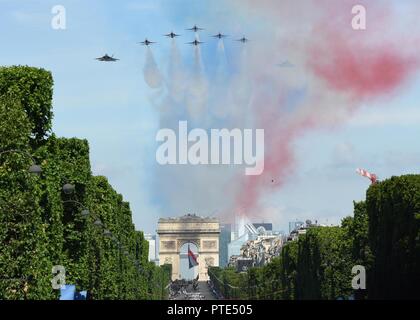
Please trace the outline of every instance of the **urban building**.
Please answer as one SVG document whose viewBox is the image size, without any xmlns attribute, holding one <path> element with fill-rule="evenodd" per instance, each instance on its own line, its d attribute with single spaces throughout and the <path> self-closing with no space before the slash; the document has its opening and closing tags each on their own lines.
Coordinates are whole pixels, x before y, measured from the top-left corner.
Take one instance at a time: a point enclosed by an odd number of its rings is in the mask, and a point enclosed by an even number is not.
<svg viewBox="0 0 420 320">
<path fill-rule="evenodd" d="M 263 265 L 271 260 L 275 256 L 279 254 L 283 243 L 283 233 L 273 231 L 273 227 L 272 223 L 259 222 L 261 223 L 248 223 L 243 225 L 241 235 L 235 239 L 232 239 L 228 246 L 228 266 L 238 268 L 239 264 L 243 263 L 247 266 L 258 266 Z"/>
<path fill-rule="evenodd" d="M 228 245 L 231 243 L 232 239 L 232 228 L 231 224 L 221 224 L 220 227 L 219 249 L 219 265 L 222 267 L 226 267 L 228 264 L 229 259 L 228 250 Z"/>
<path fill-rule="evenodd" d="M 273 231 L 273 224 L 271 223 L 267 223 L 261 222 L 263 223 L 253 223 L 253 225 L 257 230 L 261 227 L 265 229 L 263 230 L 269 231 Z"/>
<path fill-rule="evenodd" d="M 241 253 L 241 249 L 242 247 L 246 242 L 252 238 L 254 238 L 254 236 L 247 232 L 241 236 L 230 243 L 228 245 L 228 253 L 229 259 L 233 256 L 239 256 Z"/>
<path fill-rule="evenodd" d="M 298 239 L 300 235 L 306 234 L 307 230 L 312 227 L 323 226 L 323 225 L 318 224 L 318 222 L 312 223 L 311 220 L 306 220 L 306 222 L 299 225 L 298 226 L 298 227 L 291 231 L 288 237 L 287 236 L 287 241 L 293 241 Z"/>
<path fill-rule="evenodd" d="M 253 266 L 262 266 L 268 263 L 275 257 L 280 255 L 281 249 L 283 245 L 283 238 L 280 236 L 270 235 L 259 235 L 256 240 L 251 240 L 247 242 L 242 246 L 241 251 L 241 256 L 243 257 L 252 259 L 253 263 Z"/>
<path fill-rule="evenodd" d="M 159 264 L 158 255 L 156 236 L 156 235 L 149 234 L 145 234 L 145 240 L 147 240 L 149 244 L 148 260 L 151 262 L 154 262 L 155 264 Z"/>
<path fill-rule="evenodd" d="M 301 221 L 295 221 L 293 222 L 289 222 L 289 234 L 290 234 L 295 230 L 299 229 L 300 227 L 304 226 L 305 223 Z"/>
</svg>

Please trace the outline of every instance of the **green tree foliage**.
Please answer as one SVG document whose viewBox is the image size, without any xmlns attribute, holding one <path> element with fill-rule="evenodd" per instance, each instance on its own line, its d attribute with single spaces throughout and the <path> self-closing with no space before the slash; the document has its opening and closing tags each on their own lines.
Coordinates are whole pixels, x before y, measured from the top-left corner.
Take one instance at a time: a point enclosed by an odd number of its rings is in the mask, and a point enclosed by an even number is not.
<svg viewBox="0 0 420 320">
<path fill-rule="evenodd" d="M 358 299 L 416 299 L 420 297 L 418 290 L 420 282 L 420 175 L 407 175 L 408 176 L 395 177 L 372 186 L 368 189 L 366 202 L 354 202 L 354 216 L 343 219 L 341 225 L 336 227 L 311 227 L 296 240 L 287 242 L 282 248 L 281 255 L 262 267 L 249 269 L 246 276 L 237 274 L 233 268 L 211 268 L 210 277 L 216 288 L 226 298 L 243 298 L 235 290 L 245 292 L 248 299 L 312 299 L 348 299 L 351 295 Z M 367 272 L 367 290 L 353 290 L 352 285 L 352 268 L 357 265 L 364 266 Z"/>
<path fill-rule="evenodd" d="M 249 298 L 249 290 L 248 277 L 247 273 L 237 273 L 235 269 L 229 268 L 222 269 L 218 267 L 209 267 L 209 276 L 216 288 L 222 295 L 225 299 L 245 299 Z"/>
<path fill-rule="evenodd" d="M 351 244 L 345 238 L 344 228 L 340 227 L 315 227 L 309 229 L 306 234 L 300 237 L 298 241 L 299 248 L 297 269 L 296 294 L 296 299 L 330 299 L 345 298 L 349 297 L 352 292 L 351 283 L 351 270 L 353 265 L 353 261 L 351 257 Z"/>
<path fill-rule="evenodd" d="M 286 244 L 283 248 L 281 253 L 280 274 L 281 283 L 283 291 L 282 297 L 287 300 L 291 300 L 296 299 L 297 272 L 298 254 L 298 249 L 299 249 L 297 241 L 293 241 Z"/>
<path fill-rule="evenodd" d="M 352 261 L 354 265 L 362 265 L 368 273 L 371 269 L 374 258 L 369 245 L 368 235 L 369 221 L 366 208 L 366 204 L 363 200 L 362 202 L 354 202 L 354 217 L 348 217 L 343 220 L 342 227 L 345 233 L 344 238 L 350 251 Z M 356 290 L 354 293 L 355 298 L 359 300 L 367 298 L 367 290 Z M 366 280 L 369 281 L 369 276 Z"/>
<path fill-rule="evenodd" d="M 51 287 L 52 265 L 63 265 L 66 270 L 66 283 L 76 284 L 77 290 L 88 290 L 91 299 L 162 299 L 166 297 L 170 274 L 168 266 L 158 267 L 148 261 L 148 244 L 141 232 L 135 230 L 129 205 L 111 186 L 105 177 L 96 177 L 91 174 L 88 142 L 85 140 L 58 138 L 53 134 L 47 137 L 51 126 L 52 77 L 47 71 L 25 67 L 0 68 L 0 128 L 0 193 L 0 299 L 57 299 L 59 292 Z M 38 176 L 29 173 L 28 168 L 34 161 L 42 165 L 42 174 Z M 75 185 L 75 193 L 65 194 L 61 187 L 67 183 Z M 81 214 L 85 208 L 91 213 L 87 217 Z M 111 231 L 112 237 L 105 236 L 104 229 Z M 97 226 L 93 223 L 99 219 L 104 226 Z"/>
<path fill-rule="evenodd" d="M 366 205 L 369 218 L 369 244 L 375 258 L 368 279 L 369 298 L 376 299 L 389 299 L 420 298 L 419 288 L 420 282 L 420 175 L 408 175 L 399 177 L 393 177 L 369 188 L 367 194 Z"/>
<path fill-rule="evenodd" d="M 32 125 L 31 137 L 35 143 L 41 142 L 47 134 L 51 131 L 53 114 L 52 109 L 53 81 L 51 73 L 45 70 L 31 67 L 13 66 L 15 67 L 0 67 L 0 96 L 6 95 L 15 99 L 21 104 L 26 114 Z"/>
</svg>

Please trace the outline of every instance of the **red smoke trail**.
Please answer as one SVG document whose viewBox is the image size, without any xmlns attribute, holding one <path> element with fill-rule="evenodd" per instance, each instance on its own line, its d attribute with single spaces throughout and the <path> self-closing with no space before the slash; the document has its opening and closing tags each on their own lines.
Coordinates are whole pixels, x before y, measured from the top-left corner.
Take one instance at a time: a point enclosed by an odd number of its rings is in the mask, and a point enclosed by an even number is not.
<svg viewBox="0 0 420 320">
<path fill-rule="evenodd" d="M 331 90 L 339 91 L 349 94 L 355 99 L 360 101 L 366 98 L 374 98 L 380 96 L 394 93 L 399 87 L 403 85 L 416 70 L 419 62 L 418 57 L 406 50 L 408 44 L 397 41 L 370 45 L 364 41 L 358 42 L 351 38 L 335 33 L 330 30 L 325 30 L 323 40 L 310 46 L 309 51 L 308 67 L 322 80 L 327 82 Z"/>
<path fill-rule="evenodd" d="M 353 55 L 355 53 L 348 50 L 337 41 L 330 50 L 330 61 L 325 63 L 318 61 L 311 61 L 310 66 L 318 76 L 328 82 L 332 89 L 346 92 L 353 95 L 357 99 L 373 97 L 384 94 L 391 93 L 403 83 L 417 62 L 413 58 L 406 57 L 391 49 L 375 49 L 367 53 L 360 59 Z M 318 50 L 314 48 L 314 54 L 318 54 Z"/>
<path fill-rule="evenodd" d="M 293 172 L 295 164 L 293 150 L 293 143 L 298 137 L 314 128 L 325 125 L 323 110 L 316 107 L 322 107 L 322 101 L 327 101 L 329 96 L 347 96 L 351 100 L 344 105 L 337 103 L 337 110 L 345 108 L 347 112 L 353 111 L 365 101 L 395 94 L 418 69 L 420 63 L 416 54 L 419 45 L 418 36 L 412 35 L 409 40 L 394 30 L 396 22 L 392 20 L 391 9 L 382 3 L 383 8 L 371 3 L 366 4 L 370 17 L 367 31 L 356 31 L 351 28 L 351 8 L 354 1 L 316 1 L 317 7 L 322 13 L 312 21 L 312 30 L 304 41 L 306 72 L 314 76 L 317 83 L 326 85 L 318 95 L 320 99 L 304 102 L 313 106 L 305 115 L 283 114 L 277 111 L 284 107 L 281 95 L 264 90 L 264 86 L 271 87 L 277 82 L 262 72 L 254 76 L 256 95 L 254 109 L 261 125 L 265 130 L 266 147 L 265 160 L 265 172 L 260 176 L 242 176 L 238 178 L 240 185 L 237 195 L 235 209 L 243 208 L 248 217 L 258 211 L 261 197 L 272 188 L 281 188 Z M 262 5 L 258 2 L 259 10 L 263 10 L 262 16 L 266 18 L 272 14 L 275 22 L 274 12 L 279 13 L 287 7 L 282 1 L 264 0 Z M 271 50 L 282 52 L 282 43 L 275 43 Z M 284 115 L 291 121 L 286 123 L 282 121 Z M 328 112 L 334 113 L 334 109 L 327 109 Z M 250 7 L 255 3 L 248 2 Z M 338 122 L 344 120 L 337 117 Z M 334 118 L 334 114 L 327 116 Z M 317 95 L 312 95 L 312 100 Z"/>
<path fill-rule="evenodd" d="M 367 1 L 359 1 L 366 9 L 366 30 L 353 30 L 351 22 L 353 16 L 351 8 L 355 5 L 354 1 L 347 0 L 338 2 L 323 0 L 321 9 L 326 12 L 324 17 L 314 25 L 314 40 L 308 44 L 308 67 L 321 81 L 325 81 L 331 90 L 341 92 L 349 95 L 357 102 L 371 98 L 375 98 L 395 93 L 417 69 L 418 61 L 419 35 L 411 34 L 407 31 L 408 25 L 404 28 L 398 27 L 401 23 L 396 17 L 388 3 L 374 3 Z"/>
</svg>

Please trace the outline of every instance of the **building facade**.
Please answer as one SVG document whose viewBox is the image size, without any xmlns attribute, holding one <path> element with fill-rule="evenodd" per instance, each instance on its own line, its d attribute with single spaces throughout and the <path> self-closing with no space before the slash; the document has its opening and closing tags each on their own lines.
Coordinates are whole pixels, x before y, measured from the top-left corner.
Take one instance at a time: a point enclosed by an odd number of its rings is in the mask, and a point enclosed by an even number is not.
<svg viewBox="0 0 420 320">
<path fill-rule="evenodd" d="M 156 235 L 148 234 L 147 234 L 144 235 L 146 241 L 147 240 L 149 244 L 148 261 L 158 264 L 158 257 L 157 242 Z"/>
<path fill-rule="evenodd" d="M 289 222 L 289 233 L 290 235 L 293 231 L 298 229 L 305 225 L 305 223 L 301 221 L 292 221 L 294 222 Z"/>
<path fill-rule="evenodd" d="M 198 216 L 194 214 L 190 214 L 176 218 L 163 218 L 159 219 L 157 232 L 159 236 L 159 265 L 172 264 L 172 280 L 181 279 L 180 266 L 180 252 L 181 248 L 184 244 L 193 243 L 198 249 L 198 255 L 199 281 L 206 281 L 209 279 L 207 270 L 209 266 L 219 266 L 219 240 L 220 228 L 219 221 L 215 218 L 207 218 Z"/>
<path fill-rule="evenodd" d="M 222 267 L 226 267 L 228 264 L 229 259 L 228 250 L 228 245 L 231 243 L 232 239 L 232 228 L 231 224 L 221 224 L 220 227 L 220 236 L 219 241 L 220 245 L 219 250 L 219 265 Z"/>
</svg>

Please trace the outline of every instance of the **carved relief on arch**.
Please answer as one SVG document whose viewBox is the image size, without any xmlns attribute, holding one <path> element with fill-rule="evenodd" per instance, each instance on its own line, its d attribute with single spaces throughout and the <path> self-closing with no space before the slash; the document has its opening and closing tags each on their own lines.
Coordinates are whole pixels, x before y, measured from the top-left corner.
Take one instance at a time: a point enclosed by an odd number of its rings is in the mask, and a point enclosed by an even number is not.
<svg viewBox="0 0 420 320">
<path fill-rule="evenodd" d="M 179 252 L 180 251 L 182 246 L 189 243 L 194 244 L 197 248 L 198 251 L 200 251 L 200 240 L 198 239 L 190 239 L 186 240 L 185 239 L 181 240 L 178 240 L 177 244 L 177 248 Z"/>
<path fill-rule="evenodd" d="M 215 240 L 204 240 L 203 243 L 203 249 L 216 249 L 217 247 L 217 241 Z"/>
<path fill-rule="evenodd" d="M 171 241 L 173 240 L 167 241 L 168 240 L 164 241 L 161 241 L 161 245 L 163 249 L 168 250 L 173 250 L 177 249 L 175 247 L 175 241 Z"/>
<path fill-rule="evenodd" d="M 206 266 L 214 266 L 215 260 L 213 257 L 206 257 L 205 260 Z"/>
</svg>

